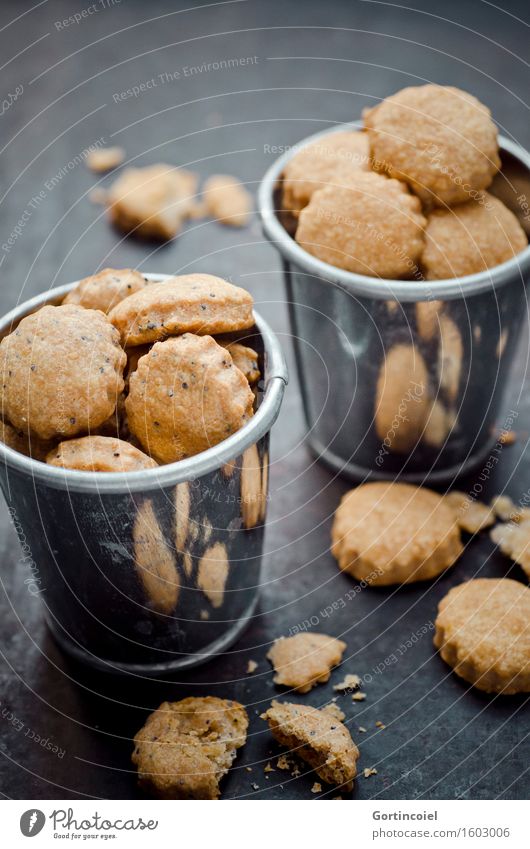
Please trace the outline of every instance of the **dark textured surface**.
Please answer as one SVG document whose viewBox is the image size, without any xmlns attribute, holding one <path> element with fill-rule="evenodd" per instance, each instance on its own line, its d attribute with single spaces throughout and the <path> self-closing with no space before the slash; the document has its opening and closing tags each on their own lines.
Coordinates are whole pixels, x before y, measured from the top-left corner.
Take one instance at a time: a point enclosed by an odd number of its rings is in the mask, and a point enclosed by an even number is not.
<svg viewBox="0 0 530 849">
<path fill-rule="evenodd" d="M 175 273 L 190 269 L 216 273 L 248 287 L 291 353 L 278 257 L 262 238 L 257 220 L 241 232 L 202 222 L 191 224 L 175 243 L 161 247 L 120 238 L 86 196 L 97 181 L 77 159 L 85 146 L 99 139 L 125 145 L 130 161 L 188 164 L 204 175 L 221 171 L 237 174 L 254 189 L 271 159 L 270 146 L 286 146 L 321 127 L 357 116 L 363 107 L 402 86 L 428 80 L 461 85 L 489 104 L 503 133 L 530 147 L 527 109 L 528 69 L 521 59 L 527 46 L 525 3 L 508 2 L 502 11 L 480 2 L 415 3 L 417 10 L 370 2 L 240 2 L 178 13 L 193 4 L 120 2 L 60 29 L 54 23 L 86 5 L 64 1 L 42 5 L 1 31 L 4 89 L 12 93 L 22 84 L 23 92 L 2 117 L 2 244 L 22 216 L 25 220 L 15 245 L 1 255 L 1 312 L 33 294 L 109 265 Z M 251 718 L 250 738 L 224 786 L 225 797 L 311 798 L 312 774 L 293 779 L 278 770 L 264 776 L 263 765 L 278 752 L 258 715 L 277 693 L 265 655 L 272 639 L 306 620 L 349 643 L 343 667 L 332 674 L 334 684 L 348 671 L 367 676 L 367 701 L 352 703 L 348 695 L 339 698 L 361 753 L 361 767 L 377 767 L 378 775 L 358 779 L 353 798 L 524 798 L 528 796 L 529 724 L 524 697 L 496 698 L 468 690 L 433 653 L 431 627 L 439 598 L 452 586 L 477 574 L 525 579 L 521 570 L 495 552 L 486 536 L 469 541 L 462 561 L 438 581 L 405 589 L 352 592 L 356 584 L 338 572 L 328 551 L 331 514 L 347 485 L 313 463 L 303 443 L 304 429 L 294 373 L 273 438 L 270 509 L 261 610 L 234 649 L 203 667 L 168 681 L 112 680 L 79 668 L 64 658 L 46 632 L 39 600 L 28 591 L 28 575 L 5 506 L 0 506 L 2 591 L 0 625 L 1 670 L 0 767 L 2 794 L 16 798 L 134 798 L 138 791 L 130 765 L 131 737 L 160 700 L 203 694 L 233 697 L 247 705 Z M 499 426 L 512 407 L 517 413 L 518 442 L 504 449 L 496 473 L 485 486 L 484 497 L 505 489 L 516 501 L 524 497 L 530 483 L 527 447 L 530 418 L 526 373 L 528 345 L 525 333 Z M 184 68 L 239 57 L 258 57 L 249 65 L 187 74 Z M 115 102 L 112 95 L 154 78 L 158 84 L 136 97 Z M 3 26 L 31 6 L 14 1 L 2 3 Z M 329 684 L 300 699 L 317 706 L 330 699 Z M 250 657 L 260 664 L 253 677 L 244 674 Z"/>
</svg>

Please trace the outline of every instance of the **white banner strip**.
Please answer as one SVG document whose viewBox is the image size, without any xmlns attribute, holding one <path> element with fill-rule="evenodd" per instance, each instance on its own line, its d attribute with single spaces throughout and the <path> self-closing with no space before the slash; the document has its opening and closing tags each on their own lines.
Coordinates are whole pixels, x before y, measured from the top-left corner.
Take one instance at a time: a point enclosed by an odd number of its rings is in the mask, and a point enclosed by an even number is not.
<svg viewBox="0 0 530 849">
<path fill-rule="evenodd" d="M 28 840 L 35 837 L 35 847 L 58 846 L 67 841 L 82 844 L 101 842 L 134 847 L 177 847 L 191 841 L 193 845 L 206 846 L 210 840 L 217 849 L 263 849 L 292 841 L 310 847 L 344 843 L 364 849 L 368 846 L 381 847 L 481 846 L 526 849 L 529 845 L 527 803 L 512 801 L 411 801 L 379 802 L 344 800 L 349 803 L 324 811 L 317 800 L 291 802 L 291 811 L 283 802 L 265 801 L 242 801 L 212 806 L 207 802 L 137 800 L 93 801 L 4 801 L 2 807 L 2 845 L 6 847 L 28 846 Z"/>
</svg>

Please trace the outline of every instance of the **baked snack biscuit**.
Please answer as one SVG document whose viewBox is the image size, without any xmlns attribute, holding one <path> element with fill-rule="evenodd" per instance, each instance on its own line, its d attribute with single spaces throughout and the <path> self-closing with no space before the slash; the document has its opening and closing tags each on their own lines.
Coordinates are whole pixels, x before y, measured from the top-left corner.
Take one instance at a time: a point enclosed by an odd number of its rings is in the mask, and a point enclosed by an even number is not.
<svg viewBox="0 0 530 849">
<path fill-rule="evenodd" d="M 54 444 L 53 440 L 43 440 L 33 434 L 28 434 L 21 430 L 15 429 L 11 424 L 0 417 L 0 441 L 12 449 L 24 455 L 41 461 L 45 461 L 47 455 L 52 448 Z"/>
<path fill-rule="evenodd" d="M 190 274 L 171 278 L 161 283 L 152 284 L 121 302 L 111 311 L 109 318 L 120 333 L 124 345 L 134 346 L 162 340 L 170 336 L 188 332 L 203 335 L 216 334 L 251 328 L 254 324 L 252 296 L 247 291 L 220 278 L 207 274 Z"/>
<path fill-rule="evenodd" d="M 339 187 L 331 185 L 315 192 L 307 206 L 301 211 L 295 237 L 297 242 L 309 253 L 321 260 L 348 271 L 380 278 L 408 278 L 417 273 L 418 262 L 423 251 L 425 221 L 418 198 L 412 195 L 401 181 L 390 179 L 380 174 L 357 171 L 352 174 L 347 183 Z"/>
<path fill-rule="evenodd" d="M 281 744 L 310 765 L 321 779 L 330 784 L 343 786 L 345 791 L 351 791 L 357 771 L 356 764 L 360 754 L 347 728 L 334 716 L 309 706 L 273 701 L 269 709 L 262 716 L 268 723 L 274 738 Z"/>
<path fill-rule="evenodd" d="M 147 284 L 147 280 L 137 271 L 132 269 L 119 269 L 105 268 L 101 272 L 83 279 L 64 297 L 63 304 L 77 304 L 88 309 L 100 310 L 105 313 L 109 313 L 114 306 L 125 298 L 144 288 Z"/>
<path fill-rule="evenodd" d="M 203 189 L 203 195 L 206 213 L 210 215 L 221 223 L 235 227 L 244 227 L 249 223 L 253 203 L 252 196 L 239 179 L 228 175 L 214 175 L 206 180 Z"/>
<path fill-rule="evenodd" d="M 461 529 L 471 534 L 474 534 L 492 525 L 495 520 L 493 508 L 478 501 L 465 493 L 456 490 L 446 494 L 445 498 L 447 503 L 453 508 L 459 525 Z"/>
<path fill-rule="evenodd" d="M 414 448 L 421 438 L 431 407 L 429 395 L 429 376 L 426 364 L 418 348 L 407 344 L 396 344 L 386 354 L 380 368 L 376 389 L 374 416 L 376 433 L 386 449 L 393 453 L 405 453 Z"/>
<path fill-rule="evenodd" d="M 93 431 L 114 413 L 118 397 L 124 386 L 122 374 L 126 361 L 126 356 L 119 343 L 119 334 L 102 312 L 83 308 L 76 305 L 45 306 L 22 319 L 16 329 L 0 342 L 0 372 L 2 379 L 2 411 L 16 429 L 26 432 L 31 431 L 43 439 L 72 436 Z"/>
<path fill-rule="evenodd" d="M 497 525 L 491 530 L 490 535 L 491 540 L 500 548 L 501 552 L 512 559 L 519 564 L 530 580 L 530 519 L 526 517 L 521 520 L 513 520 L 506 523 Z"/>
<path fill-rule="evenodd" d="M 99 472 L 128 472 L 157 467 L 157 463 L 141 451 L 126 441 L 111 436 L 91 435 L 75 439 L 63 441 L 47 455 L 46 461 L 49 465 L 82 471 Z"/>
<path fill-rule="evenodd" d="M 526 247 L 528 243 L 526 235 L 515 215 L 496 197 L 484 192 L 479 201 L 473 200 L 450 209 L 435 209 L 428 215 L 425 236 L 425 246 L 421 260 L 427 280 L 447 279 L 478 273 L 494 267 L 512 258 Z"/>
<path fill-rule="evenodd" d="M 309 202 L 314 192 L 329 185 L 340 186 L 347 182 L 353 171 L 360 170 L 369 171 L 371 167 L 369 157 L 369 141 L 367 133 L 358 131 L 340 131 L 328 135 L 302 148 L 287 162 L 282 177 L 282 206 L 296 217 Z"/>
<path fill-rule="evenodd" d="M 442 496 L 426 488 L 400 483 L 374 483 L 360 485 L 344 496 L 335 514 L 332 530 L 332 552 L 338 563 L 340 569 L 373 586 L 382 586 L 431 579 L 456 562 L 463 549 L 460 537 L 460 530 L 453 510 Z"/>
<path fill-rule="evenodd" d="M 220 339 L 216 339 L 219 345 L 227 349 L 231 355 L 234 365 L 242 371 L 251 386 L 257 383 L 260 379 L 261 375 L 258 365 L 258 355 L 256 351 L 249 347 L 237 342 L 225 342 Z"/>
<path fill-rule="evenodd" d="M 190 697 L 174 703 L 164 702 L 149 718 L 134 738 L 135 748 L 131 760 L 138 769 L 140 785 L 149 793 L 159 798 L 170 799 L 218 799 L 220 795 L 219 782 L 230 768 L 239 748 L 245 744 L 248 725 L 248 716 L 243 706 L 237 702 L 211 697 Z"/>
<path fill-rule="evenodd" d="M 251 417 L 254 397 L 245 377 L 233 364 L 229 353 L 209 336 L 198 336 L 187 333 L 181 336 L 157 343 L 139 360 L 137 370 L 131 374 L 129 394 L 125 403 L 129 428 L 148 454 L 163 463 L 170 463 L 196 454 L 217 444 L 239 429 Z"/>
<path fill-rule="evenodd" d="M 530 590 L 518 582 L 510 579 L 481 578 L 468 581 L 453 588 L 440 602 L 435 627 L 434 643 L 444 661 L 448 663 L 458 675 L 480 690 L 508 695 L 520 692 L 530 692 Z"/>
<path fill-rule="evenodd" d="M 106 197 L 109 219 L 120 230 L 140 237 L 164 240 L 172 239 L 177 235 L 195 203 L 194 197 L 196 192 L 198 180 L 196 175 L 186 170 L 165 164 L 157 164 L 141 168 L 126 168 L 112 185 Z"/>
<path fill-rule="evenodd" d="M 374 168 L 408 183 L 425 204 L 444 206 L 468 201 L 490 184 L 500 165 L 496 127 L 492 121 L 490 110 L 470 94 L 453 87 L 428 84 L 418 87 L 407 87 L 362 114 L 369 134 L 371 156 Z"/>
<path fill-rule="evenodd" d="M 300 693 L 306 693 L 319 683 L 325 683 L 329 680 L 332 668 L 340 663 L 346 644 L 325 634 L 303 632 L 287 638 L 282 637 L 276 640 L 267 655 L 274 668 L 276 674 L 273 679 L 276 684 L 290 687 Z"/>
</svg>

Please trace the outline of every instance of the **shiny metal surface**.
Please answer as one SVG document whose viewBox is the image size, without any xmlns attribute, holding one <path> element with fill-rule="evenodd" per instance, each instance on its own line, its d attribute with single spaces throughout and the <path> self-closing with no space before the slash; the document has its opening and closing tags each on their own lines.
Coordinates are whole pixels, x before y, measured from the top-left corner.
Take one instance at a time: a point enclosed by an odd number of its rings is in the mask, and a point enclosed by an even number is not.
<svg viewBox="0 0 530 849">
<path fill-rule="evenodd" d="M 54 468 L 24 456 L 0 443 L 0 483 L 22 546 L 24 558 L 32 570 L 34 592 L 42 599 L 50 629 L 66 651 L 84 662 L 109 671 L 155 674 L 198 664 L 230 644 L 243 629 L 257 601 L 267 501 L 269 432 L 279 412 L 288 375 L 278 341 L 266 323 L 256 314 L 256 329 L 244 332 L 246 343 L 257 349 L 263 377 L 258 386 L 258 406 L 252 421 L 224 442 L 195 457 L 156 469 L 124 474 L 87 473 Z M 0 336 L 5 335 L 20 318 L 48 302 L 57 301 L 73 284 L 34 298 L 2 318 Z M 146 275 L 161 281 L 168 275 Z"/>
<path fill-rule="evenodd" d="M 279 220 L 279 186 L 282 172 L 293 151 L 287 152 L 269 169 L 259 189 L 259 207 L 265 234 L 281 253 L 294 345 L 308 431 L 307 440 L 315 456 L 335 471 L 355 480 L 399 478 L 413 482 L 451 480 L 480 463 L 497 441 L 497 428 L 510 423 L 509 410 L 502 416 L 502 400 L 522 321 L 526 313 L 526 287 L 530 277 L 530 247 L 511 260 L 483 273 L 442 281 L 384 280 L 343 271 L 311 256 L 296 243 Z M 529 185 L 530 155 L 502 136 L 500 140 L 503 168 L 490 189 L 517 213 L 528 233 L 529 217 L 519 199 Z M 328 135 L 327 131 L 306 139 L 304 143 Z M 344 130 L 341 125 L 330 132 Z"/>
</svg>

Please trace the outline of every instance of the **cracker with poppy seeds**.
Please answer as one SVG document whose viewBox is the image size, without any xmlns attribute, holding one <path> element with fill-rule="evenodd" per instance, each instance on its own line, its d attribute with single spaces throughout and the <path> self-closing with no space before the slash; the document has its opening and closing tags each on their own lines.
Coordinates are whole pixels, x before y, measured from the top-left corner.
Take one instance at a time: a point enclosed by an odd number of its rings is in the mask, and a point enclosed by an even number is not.
<svg viewBox="0 0 530 849">
<path fill-rule="evenodd" d="M 110 320 L 119 331 L 124 346 L 142 345 L 185 333 L 208 335 L 227 333 L 250 328 L 254 325 L 253 308 L 253 299 L 249 292 L 222 279 L 208 274 L 190 274 L 173 277 L 163 282 L 152 284 L 116 305 L 109 315 Z"/>
<path fill-rule="evenodd" d="M 17 430 L 35 434 L 42 439 L 65 438 L 94 431 L 114 413 L 118 398 L 124 387 L 123 372 L 127 358 L 119 343 L 119 334 L 102 312 L 70 304 L 57 306 L 46 305 L 22 319 L 16 329 L 0 341 L 0 363 L 2 412 Z"/>
<path fill-rule="evenodd" d="M 254 396 L 244 375 L 233 364 L 230 354 L 209 336 L 199 336 L 188 333 L 156 344 L 139 361 L 136 370 L 130 376 L 129 394 L 125 404 L 130 432 L 138 439 L 145 452 L 162 463 L 170 463 L 192 456 L 217 444 L 241 428 L 252 415 Z"/>
<path fill-rule="evenodd" d="M 268 723 L 274 738 L 280 743 L 311 766 L 322 780 L 328 783 L 341 786 L 348 791 L 352 789 L 357 770 L 356 764 L 360 753 L 345 725 L 324 711 L 309 706 L 289 703 L 281 703 L 274 701 L 269 708 L 262 716 Z"/>
<path fill-rule="evenodd" d="M 121 301 L 148 285 L 146 278 L 134 269 L 121 269 L 105 268 L 97 274 L 84 278 L 72 289 L 68 293 L 63 300 L 63 304 L 75 304 L 90 309 L 100 310 L 106 314 Z"/>
<path fill-rule="evenodd" d="M 81 471 L 96 472 L 128 472 L 157 467 L 157 463 L 141 451 L 126 441 L 115 437 L 96 435 L 92 435 L 75 439 L 63 441 L 47 455 L 46 461 L 49 465 Z"/>
</svg>

